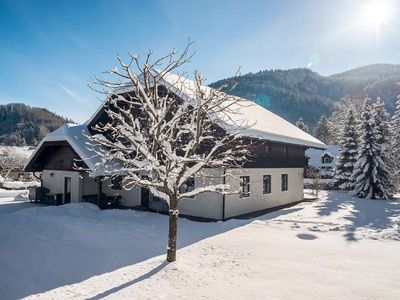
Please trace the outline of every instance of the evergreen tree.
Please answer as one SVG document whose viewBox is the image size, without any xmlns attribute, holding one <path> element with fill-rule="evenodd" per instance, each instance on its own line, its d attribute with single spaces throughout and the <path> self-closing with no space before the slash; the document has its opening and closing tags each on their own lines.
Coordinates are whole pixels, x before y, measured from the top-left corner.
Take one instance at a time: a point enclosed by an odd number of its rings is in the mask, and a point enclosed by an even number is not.
<svg viewBox="0 0 400 300">
<path fill-rule="evenodd" d="M 356 117 L 351 109 L 348 114 L 346 122 L 342 131 L 342 137 L 341 135 L 339 155 L 336 165 L 335 176 L 335 185 L 341 189 L 350 190 L 354 188 L 354 182 L 352 176 L 357 156 L 358 141 L 357 122 Z"/>
<path fill-rule="evenodd" d="M 392 140 L 392 136 L 391 119 L 389 113 L 386 111 L 384 103 L 379 96 L 373 106 L 373 111 L 378 134 L 377 142 L 381 148 L 381 153 L 382 159 L 385 163 L 391 170 L 391 174 L 390 178 L 394 187 L 394 178 L 393 173 L 396 167 L 395 163 L 394 158 L 398 151 L 394 151 L 391 147 Z"/>
<path fill-rule="evenodd" d="M 373 108 L 374 117 L 376 122 L 377 127 L 377 131 L 379 135 L 377 141 L 384 149 L 382 150 L 386 150 L 390 142 L 391 138 L 390 120 L 390 116 L 386 110 L 385 107 L 384 102 L 380 99 L 382 98 L 378 97 L 376 102 L 374 103 Z"/>
<path fill-rule="evenodd" d="M 307 133 L 309 132 L 308 126 L 305 123 L 303 119 L 303 117 L 300 117 L 296 123 L 295 125 L 302 130 Z"/>
<path fill-rule="evenodd" d="M 380 197 L 386 199 L 391 198 L 393 193 L 393 185 L 390 176 L 391 171 L 389 166 L 385 163 L 385 155 L 384 150 L 378 142 L 382 139 L 379 132 L 382 125 L 380 123 L 379 117 L 375 117 L 375 110 L 372 110 L 370 99 L 366 99 L 361 122 L 359 126 L 359 130 L 361 138 L 358 148 L 357 160 L 355 164 L 352 179 L 355 183 L 354 190 L 355 195 L 362 198 L 367 197 L 373 199 Z"/>
<path fill-rule="evenodd" d="M 391 152 L 393 161 L 394 171 L 394 182 L 396 183 L 396 187 L 400 187 L 400 94 L 397 98 L 396 105 L 396 109 L 394 114 L 392 118 L 391 125 L 392 138 L 390 144 Z"/>
<path fill-rule="evenodd" d="M 319 120 L 316 125 L 314 131 L 314 136 L 318 139 L 326 144 L 329 144 L 331 141 L 331 137 L 330 124 L 328 119 L 323 115 Z"/>
</svg>

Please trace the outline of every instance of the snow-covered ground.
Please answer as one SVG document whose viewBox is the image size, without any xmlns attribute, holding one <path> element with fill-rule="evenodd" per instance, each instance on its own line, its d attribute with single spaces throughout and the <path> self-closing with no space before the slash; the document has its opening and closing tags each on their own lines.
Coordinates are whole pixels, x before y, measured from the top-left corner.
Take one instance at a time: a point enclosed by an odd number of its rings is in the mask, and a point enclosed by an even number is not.
<svg viewBox="0 0 400 300">
<path fill-rule="evenodd" d="M 96 206 L 89 204 L 72 204 L 56 207 L 44 207 L 37 205 L 32 208 L 21 209 L 26 203 L 13 200 L 13 194 L 6 195 L 2 192 L 0 208 L 10 205 L 17 206 L 12 210 L 0 210 L 0 292 L 2 300 L 27 296 L 57 299 L 99 299 L 103 298 L 122 299 L 326 299 L 398 299 L 400 294 L 400 201 L 383 201 L 351 198 L 344 192 L 322 192 L 324 199 L 312 202 L 306 202 L 250 220 L 231 220 L 224 222 L 202 223 L 181 219 L 179 229 L 179 242 L 178 261 L 171 264 L 164 263 L 168 220 L 166 216 L 128 210 L 112 210 L 100 211 Z"/>
<path fill-rule="evenodd" d="M 4 181 L 6 182 L 1 182 L 0 184 L 3 188 L 7 189 L 22 190 L 26 189 L 30 187 L 40 186 L 40 182 L 38 181 Z"/>
<path fill-rule="evenodd" d="M 34 205 L 29 202 L 28 195 L 28 191 L 26 190 L 9 190 L 1 189 L 0 187 L 0 217 L 1 219 L 1 214 L 6 213 L 10 213 L 24 208 L 31 207 Z"/>
</svg>

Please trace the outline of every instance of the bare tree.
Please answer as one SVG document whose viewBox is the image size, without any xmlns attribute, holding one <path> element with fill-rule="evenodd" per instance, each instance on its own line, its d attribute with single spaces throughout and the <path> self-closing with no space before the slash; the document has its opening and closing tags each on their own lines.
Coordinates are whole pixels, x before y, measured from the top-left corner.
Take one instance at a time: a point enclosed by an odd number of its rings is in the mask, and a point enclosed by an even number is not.
<svg viewBox="0 0 400 300">
<path fill-rule="evenodd" d="M 17 171 L 22 171 L 24 165 L 27 159 L 27 157 L 17 151 L 12 147 L 5 147 L 1 149 L 0 150 L 0 178 L 2 178 L 2 180 L 6 181 L 12 172 Z"/>
<path fill-rule="evenodd" d="M 240 109 L 245 105 L 252 105 L 247 100 L 227 95 L 219 91 L 203 86 L 201 76 L 195 72 L 193 81 L 183 76 L 172 75 L 179 67 L 188 62 L 192 55 L 189 52 L 190 42 L 180 55 L 174 51 L 166 56 L 153 60 L 152 52 L 148 53 L 143 62 L 137 55 L 131 55 L 127 64 L 118 56 L 119 68 L 114 68 L 109 72 L 116 80 L 107 80 L 96 78 L 94 81 L 96 90 L 106 94 L 107 98 L 104 108 L 108 116 L 108 121 L 95 125 L 93 129 L 98 133 L 88 137 L 91 141 L 89 147 L 101 159 L 104 164 L 112 166 L 108 176 L 122 175 L 122 185 L 127 191 L 136 186 L 148 188 L 153 195 L 166 201 L 169 206 L 169 229 L 167 255 L 167 261 L 172 262 L 176 260 L 177 225 L 179 212 L 178 203 L 182 198 L 195 196 L 205 192 L 229 193 L 228 185 L 211 183 L 189 190 L 183 189 L 188 181 L 204 177 L 208 168 L 225 168 L 240 167 L 248 157 L 250 145 L 243 140 L 243 131 L 251 126 L 241 114 Z M 225 176 L 230 176 L 228 171 Z"/>
</svg>

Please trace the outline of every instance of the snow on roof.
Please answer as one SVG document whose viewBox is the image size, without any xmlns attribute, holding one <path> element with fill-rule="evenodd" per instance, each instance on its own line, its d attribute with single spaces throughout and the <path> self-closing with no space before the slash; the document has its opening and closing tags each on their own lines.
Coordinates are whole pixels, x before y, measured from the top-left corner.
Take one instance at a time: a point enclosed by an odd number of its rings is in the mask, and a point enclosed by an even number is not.
<svg viewBox="0 0 400 300">
<path fill-rule="evenodd" d="M 305 154 L 307 158 L 308 156 L 309 158 L 309 165 L 314 167 L 319 168 L 323 166 L 329 166 L 334 167 L 336 162 L 336 160 L 339 155 L 339 151 L 340 147 L 337 145 L 327 145 L 327 150 L 313 149 L 307 149 Z M 330 154 L 331 157 L 333 157 L 333 161 L 330 163 L 323 163 L 322 161 L 322 157 L 326 154 Z"/>
<path fill-rule="evenodd" d="M 43 145 L 47 142 L 62 141 L 66 141 L 79 156 L 86 164 L 91 171 L 89 174 L 94 177 L 107 174 L 112 171 L 112 167 L 103 163 L 99 157 L 90 149 L 93 143 L 88 139 L 87 135 L 90 135 L 86 125 L 66 124 L 56 130 L 52 132 L 45 136 L 30 157 L 24 168 L 26 168 L 31 160 L 35 157 L 35 155 Z"/>
<path fill-rule="evenodd" d="M 332 153 L 328 151 L 324 151 L 321 155 L 321 157 L 325 155 L 327 155 L 331 157 L 334 157 Z"/>
<path fill-rule="evenodd" d="M 243 132 L 244 136 L 297 145 L 320 149 L 326 149 L 326 145 L 289 122 L 280 117 L 250 100 L 234 96 L 230 96 L 236 101 L 239 100 L 236 104 L 236 109 L 240 112 L 238 116 L 233 118 L 237 121 L 241 120 L 245 120 L 252 126 Z M 40 143 L 27 162 L 25 168 L 45 142 L 54 141 L 67 141 L 75 151 L 92 171 L 91 176 L 98 176 L 111 172 L 112 167 L 104 165 L 96 155 L 88 147 L 89 140 L 86 135 L 91 135 L 87 127 L 103 107 L 104 102 L 96 111 L 88 121 L 81 125 L 69 124 L 64 125 L 53 132 L 48 134 Z M 191 101 L 195 102 L 196 96 L 196 89 L 195 82 L 186 78 L 170 73 L 163 76 L 161 80 L 165 86 L 178 96 L 187 101 Z M 225 129 L 228 130 L 235 127 L 235 122 L 228 118 L 221 118 Z M 127 84 L 120 92 L 127 92 L 133 89 Z M 211 92 L 212 88 L 203 85 L 202 88 L 207 93 Z"/>
<path fill-rule="evenodd" d="M 259 105 L 252 101 L 231 95 L 231 99 L 240 100 L 236 105 L 236 109 L 240 110 L 240 114 L 235 117 L 236 121 L 245 121 L 252 126 L 243 132 L 244 136 L 291 144 L 321 149 L 326 149 L 326 145 L 320 141 L 289 122 Z M 168 73 L 162 76 L 161 83 L 178 96 L 187 101 L 195 101 L 196 97 L 196 85 L 195 81 L 170 73 Z M 234 121 L 224 117 L 224 128 L 228 130 L 235 127 Z M 89 124 L 102 108 L 103 103 L 86 123 Z M 133 90 L 127 84 L 120 92 L 127 92 Z M 204 93 L 210 93 L 213 88 L 202 86 Z M 156 70 L 153 70 L 156 75 L 160 73 Z M 235 111 L 235 106 L 231 108 Z"/>
<path fill-rule="evenodd" d="M 289 122 L 266 109 L 252 101 L 240 97 L 232 96 L 235 101 L 240 100 L 233 109 L 237 109 L 241 113 L 235 117 L 236 121 L 245 120 L 252 126 L 244 131 L 245 136 L 279 142 L 292 144 L 316 148 L 322 149 L 326 149 L 326 145 Z M 163 76 L 163 81 L 167 88 L 182 98 L 189 101 L 193 101 L 196 96 L 196 85 L 195 81 L 170 73 Z M 225 118 L 225 130 L 235 126 L 231 119 Z M 210 93 L 212 88 L 203 85 L 204 92 Z"/>
</svg>

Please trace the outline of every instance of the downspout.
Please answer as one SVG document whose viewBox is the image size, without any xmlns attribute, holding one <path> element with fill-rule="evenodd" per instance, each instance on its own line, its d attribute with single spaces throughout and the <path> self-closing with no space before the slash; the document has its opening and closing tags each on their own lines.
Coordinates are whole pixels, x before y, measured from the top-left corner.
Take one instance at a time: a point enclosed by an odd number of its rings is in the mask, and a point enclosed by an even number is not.
<svg viewBox="0 0 400 300">
<path fill-rule="evenodd" d="M 222 194 L 222 221 L 226 220 L 225 219 L 225 200 L 226 202 L 225 194 Z M 226 168 L 223 168 L 223 183 L 225 186 L 226 180 Z"/>
</svg>

